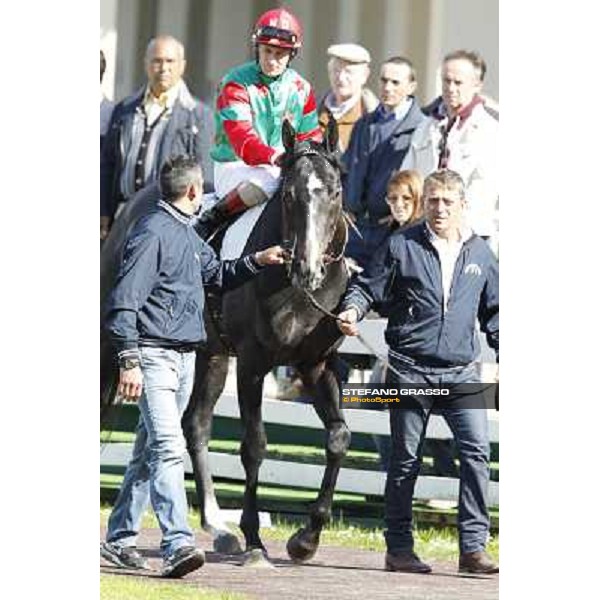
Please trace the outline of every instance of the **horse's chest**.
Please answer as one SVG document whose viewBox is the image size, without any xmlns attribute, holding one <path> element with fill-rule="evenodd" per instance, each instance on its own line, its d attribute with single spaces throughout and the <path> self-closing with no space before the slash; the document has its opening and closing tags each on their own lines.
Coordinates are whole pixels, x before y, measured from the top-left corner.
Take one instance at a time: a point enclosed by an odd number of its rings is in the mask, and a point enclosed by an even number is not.
<svg viewBox="0 0 600 600">
<path fill-rule="evenodd" d="M 306 299 L 302 297 L 293 297 L 287 299 L 284 305 L 277 311 L 272 320 L 272 325 L 273 333 L 280 345 L 295 346 L 299 345 L 308 334 L 317 326 L 318 322 L 322 319 L 323 315 L 311 307 L 307 305 Z"/>
</svg>

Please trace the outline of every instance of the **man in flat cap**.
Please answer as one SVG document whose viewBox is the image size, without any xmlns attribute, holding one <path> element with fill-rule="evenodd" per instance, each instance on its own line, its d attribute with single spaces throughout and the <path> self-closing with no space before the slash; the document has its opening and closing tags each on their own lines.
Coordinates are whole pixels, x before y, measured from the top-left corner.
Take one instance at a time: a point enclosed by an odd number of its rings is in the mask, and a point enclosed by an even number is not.
<svg viewBox="0 0 600 600">
<path fill-rule="evenodd" d="M 320 128 L 325 131 L 331 113 L 337 122 L 339 135 L 339 148 L 341 152 L 345 151 L 348 145 L 354 124 L 365 114 L 374 110 L 378 103 L 378 99 L 372 91 L 365 87 L 370 71 L 369 66 L 371 58 L 368 50 L 358 44 L 350 43 L 342 43 L 330 46 L 327 52 L 329 57 L 328 66 L 328 72 L 331 88 L 324 96 L 319 105 L 318 112 Z"/>
</svg>

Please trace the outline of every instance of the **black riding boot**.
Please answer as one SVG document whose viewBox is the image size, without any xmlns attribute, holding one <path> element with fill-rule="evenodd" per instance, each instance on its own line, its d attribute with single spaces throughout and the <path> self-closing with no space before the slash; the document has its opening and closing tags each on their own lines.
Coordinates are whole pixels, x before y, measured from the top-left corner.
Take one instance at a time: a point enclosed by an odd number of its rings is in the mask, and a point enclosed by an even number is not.
<svg viewBox="0 0 600 600">
<path fill-rule="evenodd" d="M 241 198 L 236 187 L 224 197 L 216 202 L 213 206 L 202 214 L 197 223 L 195 228 L 198 233 L 203 239 L 208 240 L 217 230 L 221 226 L 231 220 L 232 217 L 244 211 L 247 207 Z"/>
</svg>

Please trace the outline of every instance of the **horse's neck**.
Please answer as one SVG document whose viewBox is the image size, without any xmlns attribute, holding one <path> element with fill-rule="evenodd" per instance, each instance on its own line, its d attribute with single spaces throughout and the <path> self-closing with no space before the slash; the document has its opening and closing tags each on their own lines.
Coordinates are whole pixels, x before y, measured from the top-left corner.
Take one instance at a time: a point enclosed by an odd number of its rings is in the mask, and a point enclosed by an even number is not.
<svg viewBox="0 0 600 600">
<path fill-rule="evenodd" d="M 243 254 L 265 249 L 266 247 L 281 243 L 282 239 L 281 224 L 281 201 L 279 192 L 276 192 L 274 196 L 267 201 L 267 205 L 255 224 L 248 238 Z"/>
</svg>

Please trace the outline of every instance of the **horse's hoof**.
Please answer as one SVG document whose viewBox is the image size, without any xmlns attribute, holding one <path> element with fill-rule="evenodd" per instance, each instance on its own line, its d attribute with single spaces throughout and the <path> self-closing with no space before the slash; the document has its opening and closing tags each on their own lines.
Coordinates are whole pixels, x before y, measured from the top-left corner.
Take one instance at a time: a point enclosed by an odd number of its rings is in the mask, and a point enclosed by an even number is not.
<svg viewBox="0 0 600 600">
<path fill-rule="evenodd" d="M 242 553 L 242 548 L 238 539 L 233 533 L 223 533 L 216 536 L 213 541 L 213 548 L 216 553 L 227 555 L 240 554 Z"/>
<path fill-rule="evenodd" d="M 318 548 L 319 542 L 319 532 L 310 532 L 305 528 L 301 528 L 289 539 L 286 546 L 287 552 L 292 561 L 296 563 L 302 563 L 311 559 L 315 554 Z"/>
<path fill-rule="evenodd" d="M 250 568 L 263 569 L 271 569 L 275 568 L 269 559 L 267 554 L 265 550 L 259 548 L 255 548 L 246 552 L 243 559 L 242 566 Z"/>
</svg>

